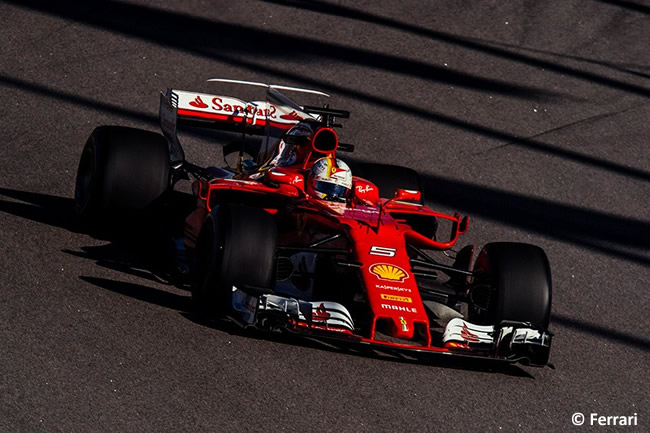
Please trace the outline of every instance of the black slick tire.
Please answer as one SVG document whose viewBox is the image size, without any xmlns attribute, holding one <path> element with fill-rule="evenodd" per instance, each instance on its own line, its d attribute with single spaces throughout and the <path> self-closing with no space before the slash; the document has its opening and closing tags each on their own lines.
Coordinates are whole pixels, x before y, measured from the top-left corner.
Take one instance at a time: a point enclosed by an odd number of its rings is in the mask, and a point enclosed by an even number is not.
<svg viewBox="0 0 650 433">
<path fill-rule="evenodd" d="M 75 210 L 84 223 L 90 223 L 97 218 L 106 214 L 116 214 L 120 212 L 135 212 L 143 210 L 161 196 L 169 188 L 170 168 L 168 144 L 162 135 L 148 131 L 118 126 L 99 126 L 92 132 L 86 143 L 81 156 L 75 184 Z"/>
<path fill-rule="evenodd" d="M 484 304 L 482 309 L 470 308 L 470 320 L 482 323 L 497 324 L 505 320 L 523 322 L 529 322 L 534 326 L 548 330 L 551 308 L 552 284 L 550 266 L 545 252 L 540 248 L 531 244 L 502 242 L 487 244 L 478 256 L 474 271 L 476 275 L 472 290 L 472 297 L 479 300 Z"/>
<path fill-rule="evenodd" d="M 277 236 L 277 229 L 272 216 L 262 209 L 236 204 L 223 204 L 213 208 L 202 227 L 197 243 L 195 254 L 192 290 L 193 303 L 198 310 L 227 313 L 232 306 L 232 290 L 233 286 L 250 291 L 270 291 L 273 284 L 276 265 L 275 255 Z"/>
</svg>

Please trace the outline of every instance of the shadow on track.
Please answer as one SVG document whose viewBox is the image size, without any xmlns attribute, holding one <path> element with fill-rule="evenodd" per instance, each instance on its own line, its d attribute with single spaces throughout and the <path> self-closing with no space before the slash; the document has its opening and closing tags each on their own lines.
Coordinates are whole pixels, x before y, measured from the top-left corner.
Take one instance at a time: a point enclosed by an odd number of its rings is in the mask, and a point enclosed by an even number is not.
<svg viewBox="0 0 650 433">
<path fill-rule="evenodd" d="M 631 335 L 606 327 L 597 324 L 591 323 L 563 315 L 552 315 L 551 320 L 552 323 L 571 330 L 574 330 L 600 338 L 626 345 L 627 346 L 639 349 L 646 352 L 650 352 L 650 340 L 644 338 Z"/>
<path fill-rule="evenodd" d="M 498 130 L 469 122 L 426 109 L 420 106 L 414 106 L 396 101 L 388 101 L 382 97 L 372 95 L 340 86 L 326 85 L 325 89 L 347 95 L 369 103 L 420 118 L 424 121 L 429 121 L 439 123 L 503 142 L 506 145 L 516 145 L 533 152 L 547 153 L 588 166 L 592 166 L 618 174 L 648 182 L 650 182 L 650 172 L 640 169 L 630 167 L 586 154 L 566 149 L 539 141 L 532 138 L 523 138 Z M 94 101 L 86 97 L 59 90 L 55 90 L 39 84 L 31 83 L 21 79 L 0 74 L 0 84 L 9 87 L 97 110 L 101 110 L 114 115 L 140 121 L 152 126 L 159 124 L 156 116 L 103 102 Z M 265 70 L 271 74 L 304 83 L 313 87 L 323 87 L 323 83 L 318 81 L 296 76 L 280 70 L 275 70 L 250 62 L 232 60 L 231 62 L 240 66 L 258 70 Z M 554 129 L 560 129 L 570 125 L 563 125 Z"/>
<path fill-rule="evenodd" d="M 422 179 L 425 191 L 429 192 L 429 199 L 450 208 L 464 212 L 472 216 L 479 216 L 512 226 L 535 232 L 573 244 L 587 247 L 604 254 L 644 265 L 650 265 L 650 221 L 622 217 L 543 199 L 495 189 L 430 174 L 423 174 Z"/>
<path fill-rule="evenodd" d="M 406 32 L 433 40 L 446 43 L 511 61 L 569 76 L 612 88 L 644 96 L 650 96 L 650 89 L 587 71 L 574 68 L 519 53 L 513 50 L 508 50 L 495 46 L 496 44 L 459 36 L 414 25 L 346 6 L 315 0 L 308 2 L 296 0 L 262 0 L 262 1 L 292 8 L 310 11 L 386 27 Z M 604 3 L 618 6 L 637 12 L 650 13 L 650 8 L 629 2 L 609 0 L 594 0 Z M 629 71 L 616 67 L 612 67 L 617 70 L 637 74 L 633 71 Z M 522 49 L 519 47 L 509 47 L 515 49 Z"/>
<path fill-rule="evenodd" d="M 160 235 L 159 230 L 164 224 L 178 224 L 171 218 L 156 218 L 154 224 L 148 213 L 145 217 L 126 220 L 113 229 L 96 229 L 90 232 L 83 226 L 74 210 L 74 199 L 39 193 L 0 188 L 0 212 L 43 224 L 63 229 L 73 233 L 84 233 L 96 239 L 108 242 L 106 245 L 82 247 L 80 251 L 63 250 L 64 253 L 93 260 L 100 266 L 138 277 L 169 284 L 176 283 L 173 272 L 169 272 L 170 266 L 171 242 Z M 184 194 L 178 194 L 171 198 L 177 203 L 186 198 Z"/>
<path fill-rule="evenodd" d="M 76 216 L 74 212 L 74 199 L 33 192 L 29 192 L 4 188 L 0 188 L 0 211 L 8 214 L 17 216 L 24 219 L 64 229 L 73 232 L 77 232 Z M 6 201 L 3 197 L 14 199 Z"/>
<path fill-rule="evenodd" d="M 172 12 L 161 9 L 117 1 L 95 1 L 91 3 L 83 1 L 55 2 L 44 0 L 19 0 L 17 6 L 33 9 L 85 24 L 138 38 L 165 46 L 176 48 L 213 59 L 219 59 L 224 54 L 248 53 L 260 57 L 298 59 L 306 63 L 320 61 L 337 61 L 368 67 L 473 90 L 500 94 L 523 99 L 542 100 L 559 96 L 554 92 L 530 86 L 517 85 L 503 81 L 491 79 L 434 65 L 400 56 L 370 51 L 361 48 L 292 35 L 224 22 L 213 21 L 205 18 Z"/>
<path fill-rule="evenodd" d="M 545 98 L 558 96 L 539 89 L 523 88 L 413 61 L 392 56 L 300 37 L 265 31 L 152 8 L 115 1 L 101 1 L 90 3 L 77 1 L 62 3 L 35 0 L 5 1 L 11 3 L 111 31 L 121 33 L 204 57 L 274 76 L 293 82 L 347 95 L 365 102 L 421 118 L 522 147 L 534 152 L 550 153 L 569 160 L 650 182 L 650 173 L 645 171 L 566 149 L 531 138 L 521 138 L 509 133 L 459 119 L 437 112 L 372 95 L 336 84 L 329 84 L 281 69 L 270 67 L 267 62 L 244 60 L 241 55 L 250 54 L 260 57 L 269 56 L 277 57 L 288 56 L 285 46 L 291 46 L 291 58 L 302 57 L 316 61 L 336 60 L 399 73 L 467 88 L 520 97 Z M 650 96 L 649 89 L 564 67 L 461 38 L 423 29 L 365 13 L 346 7 L 320 3 L 315 3 L 301 8 L 315 8 L 318 12 L 350 17 L 413 32 L 424 32 L 430 37 L 535 66 L 545 68 L 573 76 L 621 90 L 645 96 Z M 18 85 L 15 78 L 0 76 L 0 83 Z"/>
<path fill-rule="evenodd" d="M 55 99 L 65 103 L 69 103 L 92 110 L 100 110 L 108 114 L 138 121 L 153 127 L 158 127 L 159 123 L 159 119 L 157 115 L 151 114 L 104 102 L 97 101 L 87 97 L 69 92 L 53 89 L 39 84 L 31 83 L 21 79 L 0 74 L 0 84 L 9 87 L 38 95 L 42 97 Z M 83 143 L 79 143 L 79 152 L 82 149 Z"/>
<path fill-rule="evenodd" d="M 650 15 L 650 7 L 637 3 L 631 1 L 621 0 L 593 0 L 593 1 L 606 4 L 636 12 L 639 12 L 645 14 Z"/>
</svg>

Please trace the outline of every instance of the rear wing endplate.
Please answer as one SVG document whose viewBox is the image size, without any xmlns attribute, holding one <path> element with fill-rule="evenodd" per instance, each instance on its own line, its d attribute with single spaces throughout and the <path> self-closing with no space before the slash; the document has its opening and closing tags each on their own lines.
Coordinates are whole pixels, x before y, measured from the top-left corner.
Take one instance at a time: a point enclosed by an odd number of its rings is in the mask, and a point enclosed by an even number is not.
<svg viewBox="0 0 650 433">
<path fill-rule="evenodd" d="M 184 163 L 184 152 L 177 136 L 177 117 L 178 97 L 173 91 L 168 90 L 167 95 L 161 92 L 160 99 L 159 117 L 161 129 L 163 134 L 167 140 L 169 148 L 171 166 L 177 168 Z"/>
</svg>

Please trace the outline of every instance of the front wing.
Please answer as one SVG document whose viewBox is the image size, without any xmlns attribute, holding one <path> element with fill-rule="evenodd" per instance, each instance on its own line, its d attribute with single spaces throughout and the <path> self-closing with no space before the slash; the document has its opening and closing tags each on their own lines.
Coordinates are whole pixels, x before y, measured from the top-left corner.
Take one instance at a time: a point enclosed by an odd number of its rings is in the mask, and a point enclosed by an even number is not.
<svg viewBox="0 0 650 433">
<path fill-rule="evenodd" d="M 258 296 L 250 295 L 233 287 L 233 314 L 231 318 L 242 326 L 275 331 L 286 331 L 317 338 L 384 352 L 408 355 L 417 358 L 437 355 L 511 363 L 519 363 L 541 367 L 549 365 L 549 356 L 552 336 L 548 331 L 536 329 L 528 323 L 514 322 L 504 322 L 496 326 L 481 326 L 472 324 L 460 318 L 453 319 L 447 323 L 443 334 L 441 347 L 416 345 L 408 341 L 400 342 L 371 339 L 358 334 L 351 313 L 342 305 L 335 302 L 312 302 L 274 295 L 266 294 Z"/>
</svg>

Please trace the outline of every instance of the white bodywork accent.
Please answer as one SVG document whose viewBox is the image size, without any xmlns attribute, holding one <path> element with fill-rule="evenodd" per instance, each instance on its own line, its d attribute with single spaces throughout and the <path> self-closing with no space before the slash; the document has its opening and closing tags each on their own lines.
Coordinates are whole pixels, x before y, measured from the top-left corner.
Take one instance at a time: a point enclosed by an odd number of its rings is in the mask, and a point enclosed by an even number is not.
<svg viewBox="0 0 650 433">
<path fill-rule="evenodd" d="M 269 121 L 290 126 L 297 123 L 302 119 L 310 118 L 316 120 L 317 118 L 303 111 L 301 107 L 285 104 L 284 105 L 266 101 L 246 101 L 234 97 L 179 90 L 173 90 L 178 96 L 178 109 L 187 110 L 213 115 L 244 119 L 248 119 L 247 124 L 257 126 L 264 126 Z"/>
<path fill-rule="evenodd" d="M 258 313 L 262 311 L 273 312 L 283 312 L 300 321 L 323 327 L 344 328 L 354 332 L 354 326 L 353 321 L 349 312 L 344 306 L 338 303 L 326 301 L 322 302 L 311 302 L 305 301 L 273 295 L 263 295 L 259 297 L 258 309 Z"/>
<path fill-rule="evenodd" d="M 213 82 L 218 82 L 247 85 L 260 87 L 271 88 L 281 90 L 293 91 L 298 92 L 318 95 L 327 97 L 331 96 L 321 91 L 309 89 L 286 86 L 282 85 L 270 84 L 265 84 L 265 83 L 231 79 L 219 78 L 213 78 L 206 81 Z"/>
<path fill-rule="evenodd" d="M 242 319 L 249 325 L 253 325 L 255 317 L 258 298 L 254 296 L 249 295 L 233 286 L 232 293 L 232 304 L 234 309 L 242 314 Z"/>
<path fill-rule="evenodd" d="M 453 342 L 466 344 L 471 346 L 476 345 L 490 345 L 494 344 L 494 326 L 481 326 L 470 323 L 460 318 L 455 318 L 450 320 L 445 329 L 443 336 L 443 343 Z"/>
<path fill-rule="evenodd" d="M 549 334 L 530 328 L 514 328 L 510 326 L 507 326 L 500 329 L 499 335 L 497 341 L 497 343 L 500 347 L 503 341 L 509 341 L 509 347 L 512 351 L 513 347 L 520 345 L 544 346 L 546 347 L 550 346 L 550 341 Z"/>
</svg>

